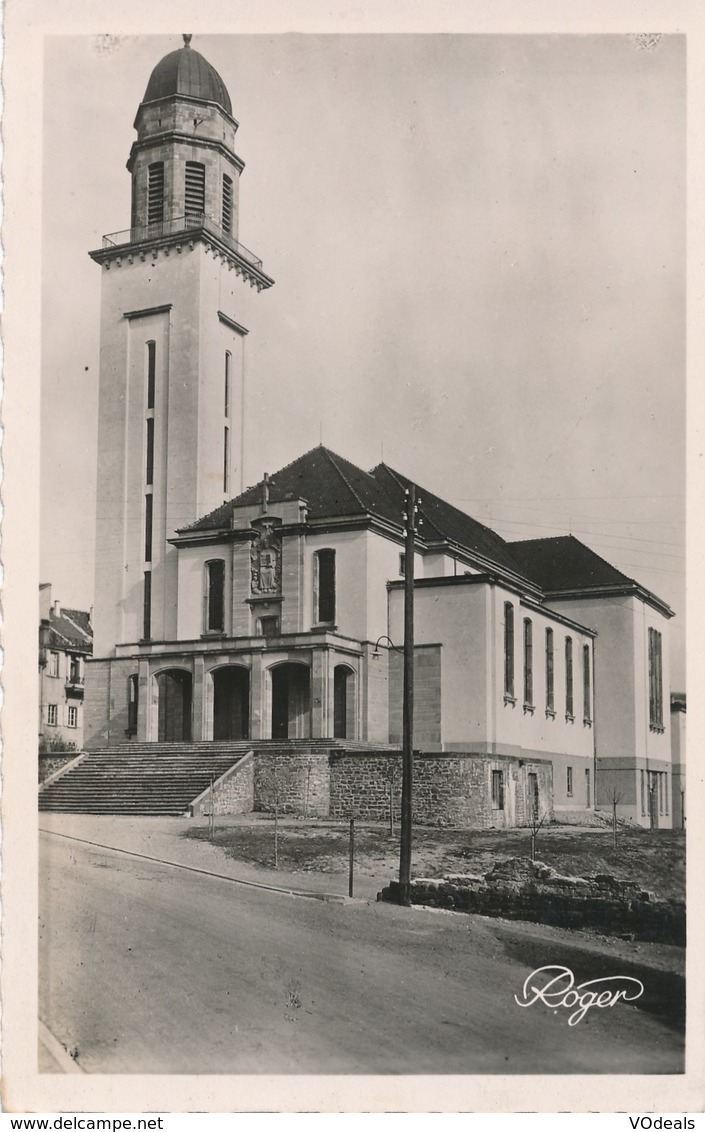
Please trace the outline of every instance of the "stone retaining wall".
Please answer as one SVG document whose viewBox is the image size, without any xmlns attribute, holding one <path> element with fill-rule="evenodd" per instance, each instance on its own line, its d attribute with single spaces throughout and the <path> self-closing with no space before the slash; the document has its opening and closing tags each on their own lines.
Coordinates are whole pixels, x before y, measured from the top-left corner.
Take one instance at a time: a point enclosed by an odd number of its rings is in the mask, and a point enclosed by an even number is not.
<svg viewBox="0 0 705 1132">
<path fill-rule="evenodd" d="M 537 773 L 540 815 L 550 811 L 552 803 L 552 768 L 549 762 L 526 762 L 517 758 L 469 753 L 418 754 L 414 756 L 413 806 L 415 823 L 426 825 L 449 825 L 477 829 L 502 828 L 526 824 L 529 816 L 528 772 Z M 395 816 L 399 817 L 401 794 L 401 753 L 333 751 L 330 757 L 330 816 L 334 818 L 360 817 L 365 820 L 384 821 L 389 819 L 389 788 L 392 781 Z M 492 774 L 495 770 L 503 775 L 503 809 L 492 801 Z"/>
<path fill-rule="evenodd" d="M 258 750 L 255 754 L 253 808 L 256 811 L 273 812 L 278 799 L 279 812 L 300 814 L 315 817 L 328 817 L 330 808 L 330 780 L 329 751 L 300 748 L 295 750 Z"/>
<path fill-rule="evenodd" d="M 438 879 L 419 879 L 412 882 L 411 903 L 511 919 L 520 919 L 574 929 L 592 928 L 606 934 L 624 936 L 640 940 L 685 945 L 685 906 L 683 902 L 660 900 L 635 883 L 604 874 L 582 877 L 563 876 L 544 863 L 523 858 L 515 858 L 497 863 L 485 876 L 451 876 Z M 377 898 L 397 903 L 399 885 L 395 882 L 381 892 Z"/>
<path fill-rule="evenodd" d="M 254 807 L 254 755 L 250 753 L 242 758 L 214 787 L 213 793 L 214 797 L 212 812 L 216 815 L 251 813 Z M 210 791 L 207 791 L 198 801 L 190 806 L 191 816 L 198 816 L 208 814 L 211 808 Z"/>
</svg>

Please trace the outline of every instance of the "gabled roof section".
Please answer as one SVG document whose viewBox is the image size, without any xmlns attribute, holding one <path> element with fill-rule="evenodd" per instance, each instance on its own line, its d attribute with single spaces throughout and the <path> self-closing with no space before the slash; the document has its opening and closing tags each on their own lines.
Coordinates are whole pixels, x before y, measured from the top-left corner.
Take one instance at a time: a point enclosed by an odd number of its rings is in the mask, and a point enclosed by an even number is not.
<svg viewBox="0 0 705 1132">
<path fill-rule="evenodd" d="M 329 519 L 372 514 L 402 530 L 406 488 L 413 482 L 385 464 L 380 464 L 369 473 L 320 444 L 273 475 L 269 483 L 269 502 L 279 503 L 301 498 L 307 502 L 309 519 Z M 502 538 L 490 529 L 417 484 L 417 495 L 422 498 L 424 525 L 420 533 L 424 540 L 453 543 L 521 577 L 522 571 Z M 182 531 L 224 530 L 230 527 L 235 508 L 256 505 L 262 500 L 262 481 Z"/>
<path fill-rule="evenodd" d="M 586 545 L 572 535 L 526 540 L 510 543 L 509 548 L 525 575 L 532 579 L 548 596 L 581 592 L 585 594 L 609 591 L 617 592 L 632 591 L 667 615 L 672 616 L 672 611 L 666 603 L 616 568 Z"/>
<path fill-rule="evenodd" d="M 397 524 L 401 524 L 401 511 L 397 509 L 374 477 L 323 446 L 319 445 L 272 475 L 269 484 L 269 502 L 280 503 L 301 498 L 307 502 L 309 518 L 316 519 L 363 515 L 372 513 Z M 234 508 L 257 505 L 261 500 L 263 483 L 259 483 L 183 530 L 191 531 L 229 528 Z"/>
<path fill-rule="evenodd" d="M 427 541 L 452 542 L 520 576 L 524 573 L 511 552 L 508 545 L 502 537 L 467 514 L 416 484 L 416 494 L 422 501 L 421 513 L 424 522 L 420 534 Z M 397 513 L 403 512 L 405 490 L 413 482 L 382 462 L 371 473 L 395 501 Z"/>
</svg>

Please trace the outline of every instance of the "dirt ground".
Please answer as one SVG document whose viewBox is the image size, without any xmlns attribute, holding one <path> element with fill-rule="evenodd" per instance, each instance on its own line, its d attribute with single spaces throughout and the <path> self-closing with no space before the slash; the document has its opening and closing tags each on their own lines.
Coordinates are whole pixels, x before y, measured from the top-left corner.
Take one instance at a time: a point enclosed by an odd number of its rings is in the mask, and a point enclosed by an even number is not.
<svg viewBox="0 0 705 1132">
<path fill-rule="evenodd" d="M 606 873 L 638 883 L 661 898 L 685 899 L 685 836 L 683 830 L 646 830 L 625 824 L 619 826 L 615 851 L 611 828 L 599 826 L 582 827 L 553 824 L 540 829 L 537 840 L 537 857 L 567 875 Z M 413 830 L 412 876 L 417 877 L 486 873 L 497 859 L 530 855 L 529 829 L 478 831 L 418 827 Z M 277 864 L 279 869 L 304 876 L 315 872 L 337 878 L 347 876 L 349 864 L 349 824 L 287 817 L 277 821 Z M 254 814 L 214 819 L 214 843 L 235 860 L 272 869 L 275 863 L 275 823 L 272 814 Z M 391 837 L 388 825 L 355 823 L 355 876 L 362 878 L 393 878 L 398 868 L 399 829 Z M 208 841 L 210 833 L 207 822 L 183 831 L 186 837 Z"/>
</svg>

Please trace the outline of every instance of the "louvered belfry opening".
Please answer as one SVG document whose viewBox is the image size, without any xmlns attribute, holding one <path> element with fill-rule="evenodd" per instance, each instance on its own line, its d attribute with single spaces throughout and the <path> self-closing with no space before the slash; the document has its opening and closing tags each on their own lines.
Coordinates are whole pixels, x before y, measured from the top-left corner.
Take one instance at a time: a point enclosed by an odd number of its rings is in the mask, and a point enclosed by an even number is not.
<svg viewBox="0 0 705 1132">
<path fill-rule="evenodd" d="M 197 162 L 186 162 L 185 173 L 185 213 L 187 217 L 201 219 L 205 212 L 205 166 Z"/>
<path fill-rule="evenodd" d="M 222 230 L 228 234 L 232 234 L 233 183 L 232 180 L 228 175 L 224 174 L 222 188 Z"/>
<path fill-rule="evenodd" d="M 149 165 L 148 190 L 148 224 L 161 223 L 164 219 L 164 162 L 156 162 Z"/>
</svg>

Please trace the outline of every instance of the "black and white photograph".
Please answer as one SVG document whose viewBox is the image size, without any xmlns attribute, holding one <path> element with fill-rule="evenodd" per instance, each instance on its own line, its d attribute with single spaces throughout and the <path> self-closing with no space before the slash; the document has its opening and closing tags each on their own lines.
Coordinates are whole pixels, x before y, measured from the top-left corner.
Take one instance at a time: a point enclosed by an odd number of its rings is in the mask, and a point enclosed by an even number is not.
<svg viewBox="0 0 705 1132">
<path fill-rule="evenodd" d="M 32 1085 L 46 1098 L 94 1097 L 113 1080 L 142 1097 L 198 1096 L 199 1082 L 249 1082 L 258 1108 L 264 1078 L 301 1097 L 304 1079 L 341 1083 L 333 1109 L 361 1106 L 365 1087 L 400 1110 L 398 1082 L 423 1079 L 425 1108 L 447 1109 L 446 1077 L 468 1098 L 504 1084 L 521 1109 L 521 1080 L 544 1079 L 556 1099 L 581 1078 L 586 1109 L 617 1076 L 676 1102 L 694 1067 L 686 1018 L 686 842 L 699 818 L 686 675 L 687 228 L 689 35 L 675 26 L 521 28 L 313 25 L 195 24 L 179 9 L 183 30 L 47 25 L 37 79 L 38 295 L 31 315 L 36 388 L 38 559 L 25 565 L 35 594 L 35 668 L 26 670 L 26 766 L 35 793 L 23 816 L 36 843 L 36 966 L 28 965 L 26 1001 L 38 1015 Z M 18 376 L 6 370 L 10 408 Z"/>
</svg>

